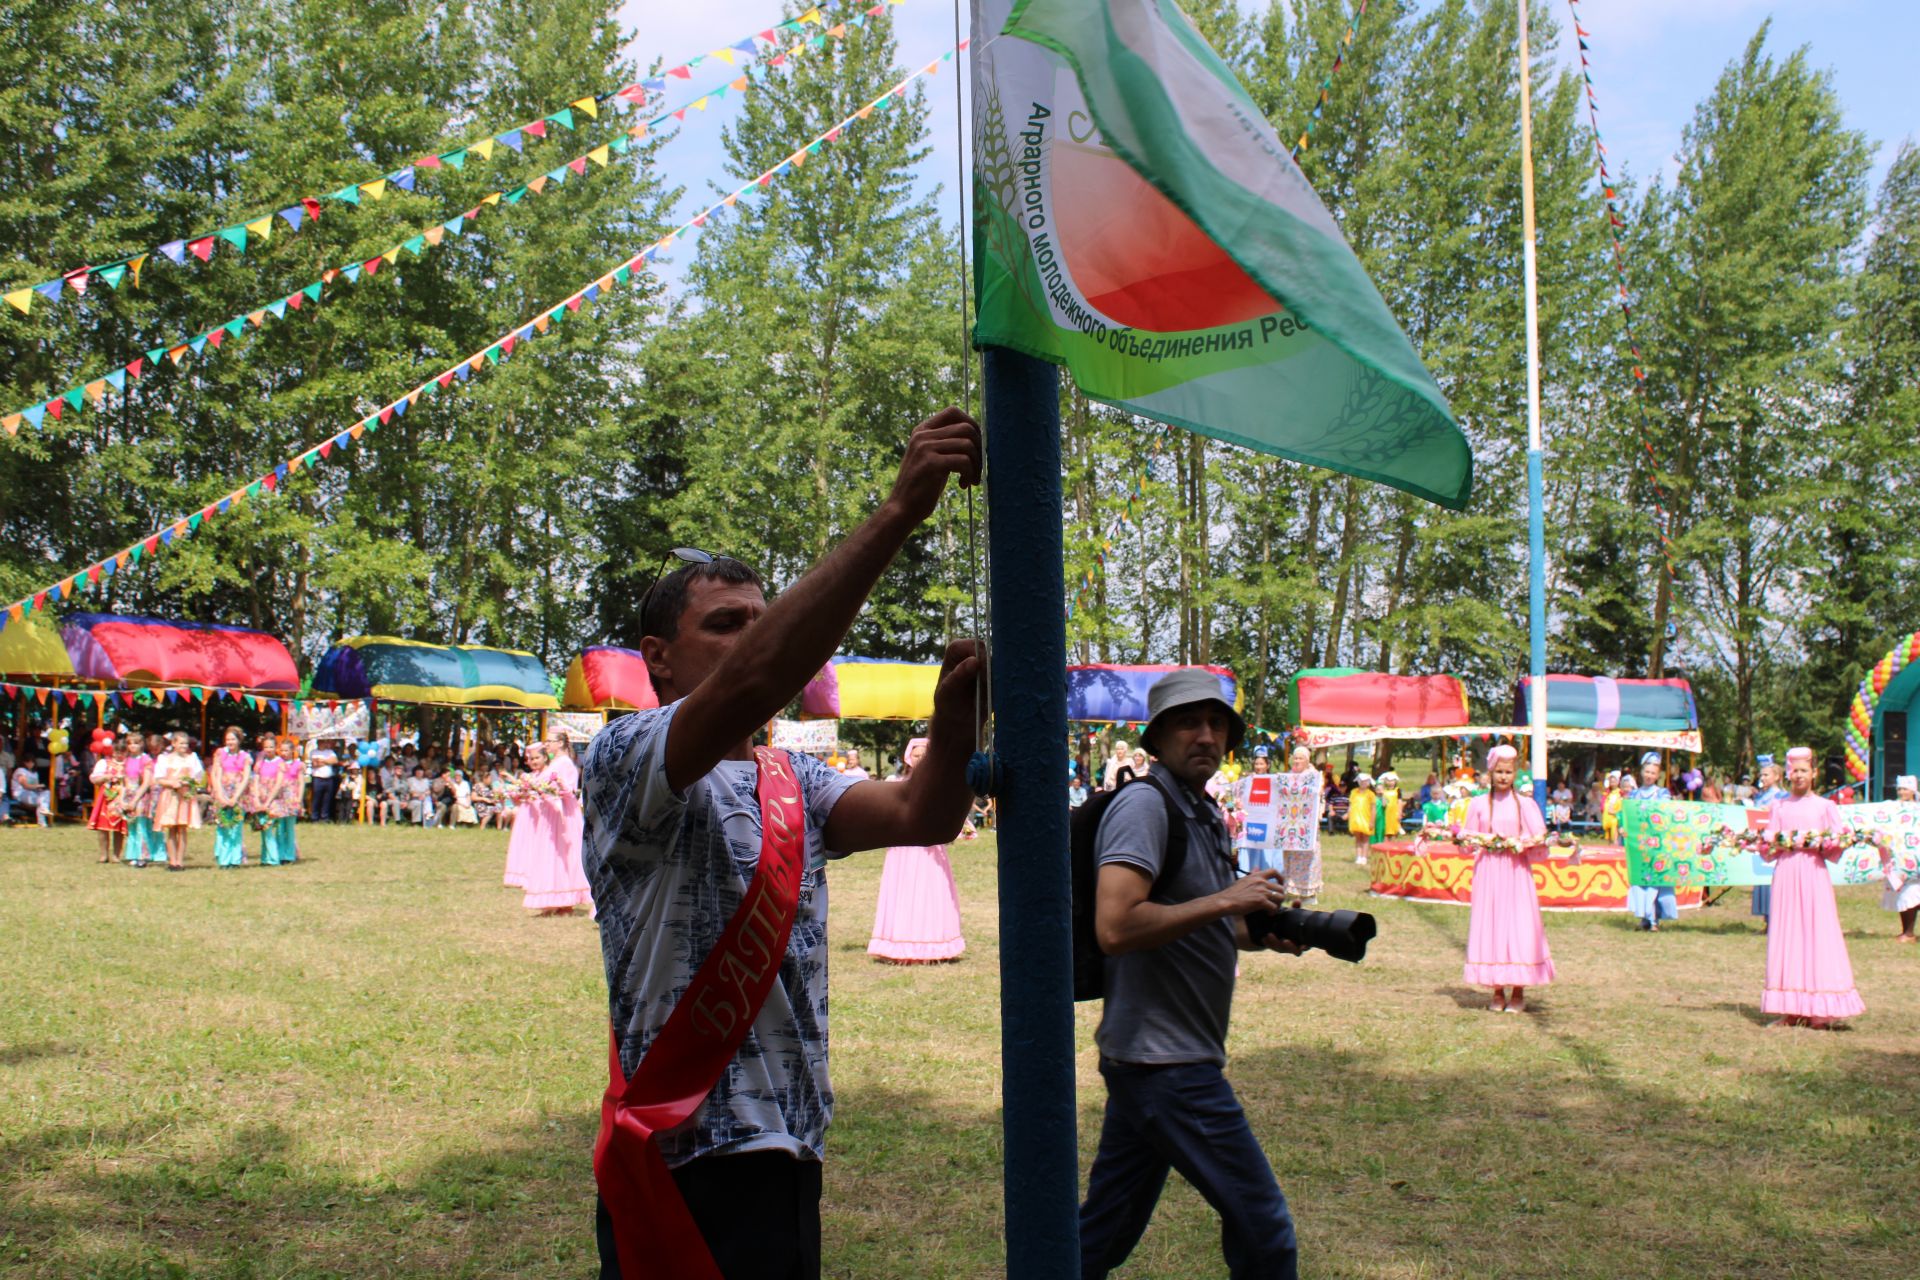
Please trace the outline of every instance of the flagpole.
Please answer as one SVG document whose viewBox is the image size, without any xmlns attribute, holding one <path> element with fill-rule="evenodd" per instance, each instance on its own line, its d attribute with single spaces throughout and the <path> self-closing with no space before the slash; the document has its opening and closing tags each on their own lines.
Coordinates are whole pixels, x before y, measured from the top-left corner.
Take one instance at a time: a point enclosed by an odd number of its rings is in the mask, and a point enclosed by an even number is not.
<svg viewBox="0 0 1920 1280">
<path fill-rule="evenodd" d="M 1547 745 L 1545 735 L 1547 705 L 1545 571 L 1543 492 L 1543 453 L 1540 392 L 1534 183 L 1532 145 L 1528 0 L 1516 0 L 1518 14 L 1520 103 L 1528 436 L 1527 470 L 1528 489 L 1530 677 L 1529 723 L 1530 737 L 1529 764 L 1536 802 L 1546 807 Z"/>
<path fill-rule="evenodd" d="M 988 505 L 994 742 L 1001 773 L 997 809 L 1005 1235 L 1007 1280 L 1055 1280 L 1079 1276 L 1077 1127 L 1068 816 L 1065 782 L 1066 654 L 1060 431 L 1057 372 L 1053 365 L 1004 348 L 983 349 L 985 428 L 991 493 Z"/>
</svg>

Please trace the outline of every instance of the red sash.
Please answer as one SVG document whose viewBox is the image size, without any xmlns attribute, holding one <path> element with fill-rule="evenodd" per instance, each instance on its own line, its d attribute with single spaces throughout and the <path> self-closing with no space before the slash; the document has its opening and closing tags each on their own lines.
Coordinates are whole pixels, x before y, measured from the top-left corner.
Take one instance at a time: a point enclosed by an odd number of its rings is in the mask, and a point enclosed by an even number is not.
<svg viewBox="0 0 1920 1280">
<path fill-rule="evenodd" d="M 627 1280 L 656 1276 L 685 1280 L 721 1280 L 721 1276 L 653 1137 L 683 1123 L 697 1110 L 739 1048 L 775 982 L 794 920 L 805 861 L 805 819 L 801 790 L 787 752 L 755 747 L 763 833 L 762 851 L 756 871 L 734 914 L 630 1080 L 623 1075 L 617 1041 L 610 1048 L 610 1074 L 593 1161 L 596 1182 L 611 1219 L 622 1275 Z"/>
</svg>

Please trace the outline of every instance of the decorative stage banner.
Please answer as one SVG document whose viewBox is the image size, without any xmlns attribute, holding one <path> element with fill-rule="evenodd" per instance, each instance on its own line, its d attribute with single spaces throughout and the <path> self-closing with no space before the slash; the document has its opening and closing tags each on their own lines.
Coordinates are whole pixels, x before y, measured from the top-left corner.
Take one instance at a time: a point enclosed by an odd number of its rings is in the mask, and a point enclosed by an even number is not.
<svg viewBox="0 0 1920 1280">
<path fill-rule="evenodd" d="M 776 719 L 773 724 L 771 745 L 778 749 L 813 754 L 834 752 L 838 745 L 838 721 L 833 719 L 800 721 Z"/>
<path fill-rule="evenodd" d="M 590 741 L 606 726 L 606 716 L 600 711 L 549 711 L 546 717 L 547 734 L 551 735 L 556 729 L 564 733 L 571 742 L 578 743 Z"/>
<path fill-rule="evenodd" d="M 1288 772 L 1274 775 L 1276 793 L 1273 847 L 1290 852 L 1306 852 L 1317 848 L 1323 795 L 1321 777 L 1317 771 L 1298 773 Z"/>
<path fill-rule="evenodd" d="M 1857 846 L 1849 851 L 1837 866 L 1845 865 L 1848 876 L 1844 883 L 1869 882 L 1889 873 L 1894 878 L 1920 878 L 1920 803 L 1884 801 L 1844 807 L 1841 811 L 1848 823 L 1857 828 L 1875 831 L 1886 838 L 1890 847 L 1890 859 L 1884 861 L 1871 846 Z"/>
<path fill-rule="evenodd" d="M 1767 810 L 1683 801 L 1626 801 L 1622 815 L 1622 830 L 1633 884 L 1657 886 L 1752 886 L 1772 883 L 1773 867 L 1759 856 L 1714 839 L 1725 827 L 1756 830 L 1765 825 Z M 1848 825 L 1884 834 L 1892 846 L 1894 868 L 1920 874 L 1920 804 L 1893 801 L 1844 807 L 1841 812 Z M 1827 865 L 1835 885 L 1881 883 L 1886 868 L 1879 850 L 1864 843 Z"/>
<path fill-rule="evenodd" d="M 330 704 L 315 702 L 293 702 L 288 713 L 288 731 L 296 737 L 311 740 L 327 739 L 353 743 L 372 737 L 372 725 L 369 704 L 363 700 Z"/>
<path fill-rule="evenodd" d="M 1470 906 L 1476 858 L 1472 852 L 1444 841 L 1419 842 L 1396 840 L 1375 845 L 1370 853 L 1371 892 L 1377 896 Z M 1626 911 L 1629 886 L 1628 859 L 1617 846 L 1583 846 L 1579 865 L 1555 853 L 1530 867 L 1538 900 L 1545 911 Z M 1684 911 L 1701 906 L 1702 889 L 1696 885 L 1676 888 L 1677 906 Z"/>
</svg>

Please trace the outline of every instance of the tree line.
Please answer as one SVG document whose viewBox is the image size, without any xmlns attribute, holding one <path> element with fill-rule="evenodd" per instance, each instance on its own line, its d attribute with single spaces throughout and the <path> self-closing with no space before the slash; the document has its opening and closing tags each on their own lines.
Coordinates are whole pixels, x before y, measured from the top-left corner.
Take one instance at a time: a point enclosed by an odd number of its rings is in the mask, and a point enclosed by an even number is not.
<svg viewBox="0 0 1920 1280">
<path fill-rule="evenodd" d="M 1694 682 L 1712 758 L 1729 767 L 1790 737 L 1832 746 L 1858 676 L 1916 616 L 1916 495 L 1905 477 L 1920 369 L 1920 157 L 1904 142 L 1880 191 L 1867 190 L 1871 143 L 1850 129 L 1815 51 L 1774 49 L 1763 24 L 1693 113 L 1672 174 L 1612 173 L 1625 254 L 1618 274 L 1577 79 L 1553 58 L 1554 12 L 1535 9 L 1534 122 L 1546 435 L 1551 669 L 1611 675 L 1683 674 Z M 343 458 L 82 599 L 91 608 L 241 623 L 277 632 L 309 663 L 334 637 L 368 631 L 533 649 L 556 671 L 585 643 L 636 641 L 638 603 L 668 546 L 690 544 L 752 560 L 778 585 L 799 573 L 878 502 L 912 422 L 978 383 L 961 341 L 964 268 L 953 191 L 915 180 L 929 150 L 926 90 L 918 87 L 680 247 L 682 282 L 596 307 L 450 396 L 422 402 Z M 1069 639 L 1077 660 L 1216 662 L 1240 673 L 1255 723 L 1278 725 L 1286 677 L 1306 665 L 1462 674 L 1482 714 L 1501 720 L 1525 657 L 1525 426 L 1515 14 L 1491 0 L 1371 3 L 1300 163 L 1440 382 L 1475 450 L 1477 487 L 1470 511 L 1447 514 L 1387 489 L 1128 420 L 1063 385 Z M 352 179 L 637 78 L 605 2 L 374 3 L 354 28 L 311 0 L 0 0 L 0 145 L 23 180 L 0 194 L 0 251 L 10 281 L 37 280 Z M 653 136 L 618 164 L 249 339 L 248 351 L 159 371 L 114 405 L 0 444 L 0 590 L 24 591 L 182 515 L 642 248 L 668 226 L 689 162 Z M 168 334 L 202 328 L 440 216 L 538 162 L 502 152 L 266 246 L 0 323 L 10 404 L 45 396 Z M 885 16 L 744 94 L 721 140 L 729 179 L 749 180 L 936 51 L 901 50 Z M 1215 0 L 1187 7 L 1288 141 L 1309 117 L 1353 12 L 1337 0 L 1279 0 L 1251 13 Z M 970 623 L 978 582 L 966 500 L 956 496 L 909 547 L 848 640 L 851 653 L 925 660 Z M 610 114 L 579 129 L 579 150 L 626 124 Z M 1619 304 L 1623 278 L 1641 356 L 1628 352 Z"/>
</svg>

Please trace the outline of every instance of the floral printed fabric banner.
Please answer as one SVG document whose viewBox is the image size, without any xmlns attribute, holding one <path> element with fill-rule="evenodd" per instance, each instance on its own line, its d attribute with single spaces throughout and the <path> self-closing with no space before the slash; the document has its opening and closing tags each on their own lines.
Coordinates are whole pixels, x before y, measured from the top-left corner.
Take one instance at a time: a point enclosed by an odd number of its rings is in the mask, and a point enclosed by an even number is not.
<svg viewBox="0 0 1920 1280">
<path fill-rule="evenodd" d="M 1290 771 L 1275 776 L 1276 784 L 1275 827 L 1273 847 L 1290 852 L 1309 852 L 1317 848 L 1322 795 L 1321 775 L 1313 771 L 1297 774 Z"/>
<path fill-rule="evenodd" d="M 1706 840 L 1724 827 L 1759 829 L 1766 822 L 1766 811 L 1731 805 L 1675 801 L 1626 801 L 1622 817 L 1623 839 L 1627 849 L 1631 884 L 1653 886 L 1748 886 L 1772 883 L 1772 865 L 1738 847 Z M 1893 864 L 1897 873 L 1920 875 L 1920 803 L 1885 802 L 1844 807 L 1841 814 L 1850 826 L 1882 832 L 1893 847 Z M 1838 885 L 1881 882 L 1885 871 L 1879 850 L 1862 844 L 1828 865 L 1832 881 Z"/>
</svg>

